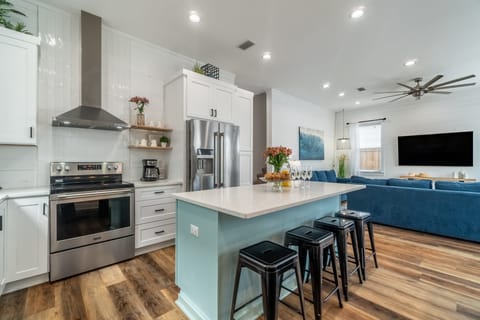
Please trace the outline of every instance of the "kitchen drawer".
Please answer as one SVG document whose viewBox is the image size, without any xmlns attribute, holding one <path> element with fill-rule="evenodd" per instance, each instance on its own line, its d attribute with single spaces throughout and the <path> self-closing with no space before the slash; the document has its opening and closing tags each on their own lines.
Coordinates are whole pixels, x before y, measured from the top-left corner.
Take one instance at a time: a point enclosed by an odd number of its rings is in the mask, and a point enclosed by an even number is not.
<svg viewBox="0 0 480 320">
<path fill-rule="evenodd" d="M 166 186 L 147 188 L 136 188 L 135 191 L 135 200 L 138 201 L 157 199 L 173 198 L 171 194 L 180 191 L 180 186 L 176 185 L 174 186 Z"/>
<path fill-rule="evenodd" d="M 176 230 L 176 219 L 170 219 L 163 221 L 159 221 L 137 225 L 135 228 L 135 248 L 140 248 L 146 246 L 151 245 L 170 240 L 175 238 Z"/>
<path fill-rule="evenodd" d="M 176 207 L 176 203 L 172 196 L 167 198 L 158 200 L 157 199 L 153 200 L 137 201 L 135 207 L 135 224 L 141 224 L 150 222 L 175 218 Z"/>
</svg>

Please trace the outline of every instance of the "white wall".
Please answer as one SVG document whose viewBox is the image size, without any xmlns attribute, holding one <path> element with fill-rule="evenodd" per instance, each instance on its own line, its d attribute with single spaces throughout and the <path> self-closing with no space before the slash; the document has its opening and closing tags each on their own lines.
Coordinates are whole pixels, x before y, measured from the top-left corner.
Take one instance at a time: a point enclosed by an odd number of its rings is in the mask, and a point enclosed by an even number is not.
<svg viewBox="0 0 480 320">
<path fill-rule="evenodd" d="M 325 151 L 325 160 L 313 161 L 301 161 L 306 165 L 310 165 L 317 169 L 328 169 L 332 168 L 334 157 L 335 115 L 334 111 L 324 107 L 316 105 L 282 92 L 275 89 L 267 91 L 267 145 L 272 146 L 277 146 L 282 145 L 292 148 L 293 153 L 292 158 L 299 159 L 299 145 L 298 136 L 299 126 L 303 127 L 320 130 L 324 131 Z"/>
<path fill-rule="evenodd" d="M 353 122 L 384 117 L 388 118 L 382 125 L 382 140 L 384 147 L 385 177 L 397 177 L 412 172 L 425 172 L 431 176 L 442 177 L 451 177 L 454 171 L 465 171 L 468 177 L 480 178 L 480 88 L 456 89 L 451 95 L 427 95 L 418 101 L 406 98 L 396 103 L 387 103 L 373 107 L 345 111 L 345 122 Z M 452 132 L 458 131 L 474 131 L 474 167 L 446 167 L 424 166 L 398 166 L 397 136 Z M 341 111 L 336 116 L 337 130 L 336 128 L 337 137 L 341 136 Z"/>
<path fill-rule="evenodd" d="M 69 13 L 38 2 L 39 30 L 41 39 L 39 67 L 38 102 L 38 147 L 0 146 L 0 186 L 6 188 L 45 185 L 49 183 L 49 162 L 54 161 L 123 161 L 126 165 L 125 179 L 138 180 L 141 175 L 141 158 L 156 158 L 165 163 L 168 155 L 162 151 L 128 150 L 130 136 L 128 131 L 118 132 L 97 130 L 51 127 L 51 118 L 80 105 L 80 12 Z M 183 68 L 191 69 L 197 60 L 189 58 L 130 36 L 107 27 L 102 26 L 102 107 L 125 121 L 133 123 L 135 114 L 127 100 L 132 96 L 139 95 L 148 97 L 151 103 L 146 108 L 146 122 L 161 120 L 163 115 L 163 83 Z M 221 70 L 220 75 L 222 80 L 233 83 L 235 78 L 234 74 Z M 22 0 L 14 0 L 13 4 L 22 4 Z"/>
</svg>

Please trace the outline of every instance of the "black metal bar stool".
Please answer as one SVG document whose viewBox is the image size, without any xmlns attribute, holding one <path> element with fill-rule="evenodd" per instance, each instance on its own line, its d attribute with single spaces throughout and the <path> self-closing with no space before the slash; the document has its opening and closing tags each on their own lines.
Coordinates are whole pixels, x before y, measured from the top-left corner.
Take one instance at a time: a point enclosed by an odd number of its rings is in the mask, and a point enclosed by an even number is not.
<svg viewBox="0 0 480 320">
<path fill-rule="evenodd" d="M 370 250 L 371 254 L 369 258 L 373 256 L 374 260 L 375 267 L 378 268 L 374 239 L 373 227 L 373 223 L 370 219 L 371 214 L 367 212 L 347 210 L 341 210 L 343 211 L 336 212 L 335 216 L 338 217 L 354 221 L 357 236 L 363 279 L 366 280 L 366 255 L 365 250 Z M 365 225 L 367 226 L 370 242 L 370 248 L 365 248 Z"/>
<path fill-rule="evenodd" d="M 325 249 L 330 255 L 334 256 L 334 236 L 332 232 L 314 228 L 307 226 L 301 226 L 286 232 L 284 246 L 297 246 L 299 251 L 300 267 L 302 277 L 305 273 L 306 257 L 308 254 L 309 262 L 309 270 L 311 277 L 313 300 L 314 309 L 315 319 L 320 320 L 322 316 L 322 303 L 328 300 L 332 295 L 336 293 L 338 298 L 339 306 L 343 308 L 338 281 L 336 263 L 333 259 L 332 270 L 334 287 L 327 296 L 323 299 L 321 295 L 322 291 L 322 283 L 323 277 L 322 273 L 323 255 Z M 327 278 L 324 279 L 332 281 Z"/>
<path fill-rule="evenodd" d="M 296 275 L 300 307 L 300 311 L 296 310 L 305 320 L 304 299 L 298 256 L 296 251 L 269 241 L 263 241 L 240 250 L 235 280 L 231 311 L 230 319 L 234 319 L 234 313 L 263 295 L 263 307 L 265 320 L 276 320 L 278 316 L 278 304 L 281 286 L 281 280 L 284 273 L 289 270 L 294 269 Z M 262 294 L 256 297 L 236 308 L 237 293 L 241 274 L 241 269 L 245 267 L 261 275 L 262 285 Z"/>
<path fill-rule="evenodd" d="M 317 228 L 326 230 L 334 233 L 337 245 L 343 291 L 345 299 L 348 302 L 348 285 L 349 275 L 358 272 L 359 282 L 363 283 L 361 272 L 361 266 L 359 257 L 356 233 L 353 221 L 334 217 L 324 217 L 314 221 L 314 227 Z M 348 262 L 349 262 L 347 250 L 347 239 L 349 232 L 350 234 L 353 248 L 355 268 L 349 274 L 348 269 Z"/>
</svg>

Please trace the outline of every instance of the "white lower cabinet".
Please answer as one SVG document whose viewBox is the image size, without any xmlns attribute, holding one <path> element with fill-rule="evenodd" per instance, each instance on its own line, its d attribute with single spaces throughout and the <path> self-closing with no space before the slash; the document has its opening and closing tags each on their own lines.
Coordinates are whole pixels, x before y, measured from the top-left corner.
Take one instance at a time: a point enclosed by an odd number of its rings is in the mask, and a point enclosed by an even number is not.
<svg viewBox="0 0 480 320">
<path fill-rule="evenodd" d="M 2 294 L 6 283 L 5 272 L 5 222 L 7 205 L 6 201 L 2 201 L 4 202 L 0 202 L 0 295 Z"/>
<path fill-rule="evenodd" d="M 26 198 L 12 199 L 8 200 L 8 210 L 5 229 L 6 231 L 6 277 L 7 283 L 47 273 L 48 269 L 48 197 L 35 197 L 31 198 Z"/>
<path fill-rule="evenodd" d="M 242 186 L 247 185 L 251 185 L 252 183 L 252 174 L 253 176 L 252 169 L 252 152 L 240 152 L 240 185 Z"/>
<path fill-rule="evenodd" d="M 175 226 L 176 220 L 176 201 L 172 194 L 181 191 L 181 185 L 140 188 L 135 188 L 135 248 L 139 248 L 167 241 L 175 238 L 176 230 Z"/>
</svg>

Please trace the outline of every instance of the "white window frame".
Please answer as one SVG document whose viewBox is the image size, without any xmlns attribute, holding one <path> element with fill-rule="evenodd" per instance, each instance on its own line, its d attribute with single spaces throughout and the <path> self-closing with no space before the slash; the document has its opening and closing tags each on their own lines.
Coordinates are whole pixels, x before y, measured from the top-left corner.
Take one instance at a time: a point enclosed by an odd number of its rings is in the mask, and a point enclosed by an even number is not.
<svg viewBox="0 0 480 320">
<path fill-rule="evenodd" d="M 379 170 L 363 170 L 360 168 L 361 162 L 361 150 L 364 149 L 372 149 L 370 148 L 358 148 L 359 166 L 359 172 L 365 174 L 384 174 L 384 154 L 383 133 L 383 127 L 382 122 L 369 122 L 371 123 L 367 123 L 359 125 L 359 127 L 376 126 L 380 126 L 380 166 Z M 359 141 L 360 140 L 360 136 L 358 140 Z"/>
</svg>

